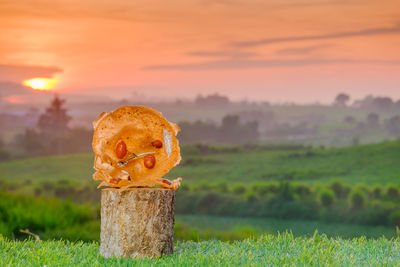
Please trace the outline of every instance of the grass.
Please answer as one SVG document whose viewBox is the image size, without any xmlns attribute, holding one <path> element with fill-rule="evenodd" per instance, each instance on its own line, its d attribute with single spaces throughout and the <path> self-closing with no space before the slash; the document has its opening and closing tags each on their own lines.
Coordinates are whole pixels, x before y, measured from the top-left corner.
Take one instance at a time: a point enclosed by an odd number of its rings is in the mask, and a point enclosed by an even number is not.
<svg viewBox="0 0 400 267">
<path fill-rule="evenodd" d="M 87 243 L 79 242 L 73 243 L 65 241 L 12 241 L 0 238 L 0 266 L 157 266 L 279 266 L 387 266 L 400 266 L 400 239 L 394 239 L 390 240 L 383 238 L 376 240 L 369 240 L 362 238 L 348 240 L 328 238 L 317 234 L 310 238 L 300 237 L 295 238 L 290 234 L 286 233 L 278 236 L 267 235 L 254 240 L 250 239 L 228 243 L 214 240 L 199 242 L 176 242 L 173 256 L 165 256 L 159 259 L 105 259 L 100 256 L 98 243 Z"/>
<path fill-rule="evenodd" d="M 332 223 L 316 221 L 310 221 L 283 219 L 263 218 L 239 218 L 214 216 L 184 215 L 176 215 L 176 221 L 178 226 L 176 232 L 181 237 L 186 237 L 186 239 L 201 240 L 201 239 L 216 238 L 225 240 L 236 239 L 240 239 L 244 237 L 258 236 L 268 234 L 272 234 L 276 235 L 279 232 L 291 231 L 294 236 L 312 236 L 315 231 L 325 234 L 329 237 L 340 237 L 345 239 L 364 236 L 367 238 L 379 238 L 383 236 L 390 238 L 397 236 L 395 228 L 380 226 L 370 226 L 351 224 Z M 191 226 L 184 232 L 180 233 L 180 228 L 186 227 Z"/>
<path fill-rule="evenodd" d="M 207 155 L 189 152 L 183 154 L 183 161 L 181 165 L 173 169 L 167 176 L 171 178 L 182 176 L 184 184 L 193 185 L 205 182 L 220 182 L 218 181 L 249 183 L 263 181 L 270 181 L 291 180 L 309 183 L 327 183 L 333 180 L 338 180 L 351 184 L 362 183 L 383 185 L 391 183 L 400 185 L 400 141 L 393 141 L 378 144 L 341 148 L 302 150 L 271 150 L 263 149 L 243 150 L 236 152 L 215 153 Z M 31 181 L 50 180 L 54 181 L 61 180 L 72 180 L 84 182 L 91 181 L 93 161 L 93 154 L 80 154 L 78 155 L 68 155 L 49 157 L 41 157 L 0 163 L 0 180 L 5 179 L 16 181 L 33 180 Z"/>
</svg>

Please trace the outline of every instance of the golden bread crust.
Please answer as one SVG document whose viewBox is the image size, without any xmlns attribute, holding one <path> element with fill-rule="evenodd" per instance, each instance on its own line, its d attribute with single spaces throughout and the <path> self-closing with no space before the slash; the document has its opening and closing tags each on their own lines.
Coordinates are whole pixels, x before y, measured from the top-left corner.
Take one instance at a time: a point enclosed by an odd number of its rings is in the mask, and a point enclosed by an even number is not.
<svg viewBox="0 0 400 267">
<path fill-rule="evenodd" d="M 170 122 L 163 117 L 161 113 L 151 108 L 140 106 L 122 106 L 109 113 L 103 113 L 93 122 L 94 132 L 92 146 L 95 154 L 94 169 L 96 170 L 92 179 L 104 181 L 101 185 L 107 185 L 113 187 L 135 187 L 140 186 L 151 187 L 160 183 L 162 177 L 171 169 L 179 163 L 181 158 L 180 153 L 179 143 L 176 136 L 180 128 L 175 124 Z M 137 157 L 122 166 L 117 164 L 142 153 L 152 153 L 155 159 L 155 166 L 152 168 L 146 168 L 144 164 L 144 157 Z M 125 142 L 128 153 L 121 159 L 116 156 L 116 144 L 121 141 Z M 156 140 L 161 140 L 163 144 L 161 148 L 156 148 L 151 143 Z"/>
</svg>

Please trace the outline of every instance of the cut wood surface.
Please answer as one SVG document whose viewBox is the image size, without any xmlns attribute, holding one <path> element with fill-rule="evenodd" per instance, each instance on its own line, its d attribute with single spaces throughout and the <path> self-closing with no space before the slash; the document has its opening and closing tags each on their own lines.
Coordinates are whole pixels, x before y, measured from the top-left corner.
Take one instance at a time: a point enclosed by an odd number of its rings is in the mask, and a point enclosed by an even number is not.
<svg viewBox="0 0 400 267">
<path fill-rule="evenodd" d="M 163 255 L 173 254 L 174 216 L 175 200 L 176 192 L 173 190 L 158 188 L 136 188 L 123 190 L 107 188 L 102 190 L 101 195 L 101 237 L 100 254 L 104 257 L 137 257 L 141 258 L 146 257 L 159 257 Z"/>
</svg>

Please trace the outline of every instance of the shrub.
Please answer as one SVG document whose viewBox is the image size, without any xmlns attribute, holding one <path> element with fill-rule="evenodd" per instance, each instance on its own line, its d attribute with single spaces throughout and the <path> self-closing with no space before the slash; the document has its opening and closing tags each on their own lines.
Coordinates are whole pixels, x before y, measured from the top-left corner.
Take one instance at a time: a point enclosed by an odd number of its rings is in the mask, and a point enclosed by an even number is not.
<svg viewBox="0 0 400 267">
<path fill-rule="evenodd" d="M 176 212 L 185 214 L 188 213 L 193 213 L 197 212 L 197 208 L 196 206 L 199 200 L 200 196 L 200 194 L 196 192 L 191 192 L 187 191 L 177 190 L 176 197 Z"/>
<path fill-rule="evenodd" d="M 53 198 L 30 197 L 0 192 L 0 229 L 2 224 L 6 227 L 2 229 L 2 234 L 10 238 L 26 238 L 26 235 L 20 233 L 19 230 L 28 228 L 32 232 L 37 234 L 43 239 L 51 239 L 63 237 L 63 238 L 73 240 L 78 238 L 87 241 L 97 239 L 99 227 L 97 217 L 98 211 L 89 205 L 79 205 Z M 87 225 L 94 225 L 95 230 L 87 231 Z M 73 233 L 73 229 L 78 230 Z"/>
<path fill-rule="evenodd" d="M 386 193 L 389 198 L 397 198 L 399 197 L 399 193 L 398 188 L 394 185 L 389 185 L 388 184 Z"/>
<path fill-rule="evenodd" d="M 358 183 L 355 187 L 357 189 L 364 192 L 364 193 L 369 194 L 370 192 L 369 193 L 369 188 L 367 187 L 368 186 L 362 183 Z"/>
<path fill-rule="evenodd" d="M 59 198 L 71 198 L 73 197 L 75 192 L 76 192 L 74 187 L 71 185 L 58 185 L 54 190 L 55 196 Z"/>
<path fill-rule="evenodd" d="M 11 154 L 8 152 L 4 150 L 0 149 L 0 162 L 3 161 L 5 161 L 11 159 Z"/>
<path fill-rule="evenodd" d="M 279 191 L 279 185 L 276 183 L 272 183 L 268 184 L 268 191 L 272 193 L 278 193 Z"/>
<path fill-rule="evenodd" d="M 63 178 L 63 179 L 58 180 L 57 184 L 58 183 L 60 185 L 69 185 L 70 184 L 70 180 L 68 179 Z"/>
<path fill-rule="evenodd" d="M 399 210 L 392 212 L 390 215 L 389 220 L 391 224 L 392 225 L 396 226 L 400 225 L 400 210 Z"/>
<path fill-rule="evenodd" d="M 257 195 L 253 192 L 247 192 L 245 195 L 245 199 L 249 202 L 253 202 L 257 200 Z"/>
<path fill-rule="evenodd" d="M 387 211 L 383 208 L 375 208 L 365 207 L 365 208 L 357 210 L 353 210 L 347 215 L 345 220 L 349 223 L 359 224 L 374 225 L 387 225 L 389 221 Z"/>
<path fill-rule="evenodd" d="M 217 209 L 220 204 L 222 200 L 218 194 L 211 192 L 209 193 L 207 193 L 199 200 L 198 205 L 198 209 L 201 213 L 210 214 L 210 213 L 213 214 L 215 209 Z"/>
<path fill-rule="evenodd" d="M 219 182 L 217 183 L 212 186 L 216 191 L 221 192 L 223 193 L 228 192 L 228 186 L 226 182 Z"/>
<path fill-rule="evenodd" d="M 279 186 L 279 196 L 283 199 L 289 201 L 294 199 L 292 194 L 290 186 L 288 182 L 281 182 Z"/>
<path fill-rule="evenodd" d="M 253 183 L 250 187 L 250 189 L 254 192 L 258 193 L 260 189 L 261 188 L 265 185 L 267 184 L 265 183 Z"/>
<path fill-rule="evenodd" d="M 318 197 L 320 203 L 325 207 L 329 207 L 334 203 L 335 199 L 335 195 L 333 191 L 329 189 L 324 189 L 320 191 Z"/>
<path fill-rule="evenodd" d="M 54 188 L 54 184 L 52 182 L 48 181 L 41 181 L 40 183 L 42 187 L 44 190 L 45 191 L 52 191 Z"/>
<path fill-rule="evenodd" d="M 256 183 L 251 186 L 252 191 L 256 193 L 260 196 L 264 196 L 268 194 L 269 193 L 277 193 L 279 188 L 277 183 Z"/>
<path fill-rule="evenodd" d="M 204 182 L 200 184 L 195 187 L 195 190 L 198 191 L 209 191 L 211 190 L 211 186 L 208 183 Z"/>
<path fill-rule="evenodd" d="M 41 187 L 36 186 L 34 189 L 34 195 L 36 196 L 40 196 L 42 193 L 43 192 Z"/>
<path fill-rule="evenodd" d="M 181 191 L 190 191 L 190 189 L 189 185 L 185 184 L 183 184 L 179 187 Z"/>
<path fill-rule="evenodd" d="M 349 197 L 350 206 L 354 209 L 359 209 L 364 207 L 366 201 L 366 197 L 364 192 L 358 189 L 353 189 L 350 194 Z"/>
<path fill-rule="evenodd" d="M 236 194 L 242 194 L 246 191 L 246 187 L 242 184 L 238 183 L 234 184 L 233 184 L 232 188 L 232 192 Z"/>
<path fill-rule="evenodd" d="M 349 191 L 349 188 L 342 183 L 343 182 L 337 181 L 333 181 L 329 186 L 330 189 L 335 193 L 336 197 L 340 198 L 344 198 L 348 195 Z"/>
<path fill-rule="evenodd" d="M 371 188 L 371 193 L 372 197 L 376 198 L 380 198 L 382 194 L 382 187 L 379 185 L 374 185 L 372 189 Z"/>
<path fill-rule="evenodd" d="M 311 189 L 306 185 L 302 184 L 299 184 L 294 186 L 294 192 L 299 195 L 301 196 L 305 196 L 310 194 L 311 193 Z"/>
</svg>

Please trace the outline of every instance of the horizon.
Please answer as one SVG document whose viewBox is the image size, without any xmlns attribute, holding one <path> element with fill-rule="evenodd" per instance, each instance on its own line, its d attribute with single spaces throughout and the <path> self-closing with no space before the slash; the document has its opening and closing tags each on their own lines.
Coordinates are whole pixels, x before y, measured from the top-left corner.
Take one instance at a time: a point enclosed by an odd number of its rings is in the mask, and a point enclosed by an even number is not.
<svg viewBox="0 0 400 267">
<path fill-rule="evenodd" d="M 206 97 L 216 95 L 229 98 L 228 99 L 231 104 L 239 104 L 244 103 L 253 104 L 262 104 L 267 103 L 272 106 L 285 106 L 289 105 L 302 106 L 335 106 L 335 97 L 340 94 L 345 94 L 349 96 L 349 100 L 346 106 L 351 107 L 355 105 L 359 101 L 363 101 L 369 97 L 378 98 L 390 98 L 395 103 L 400 102 L 400 98 L 394 98 L 387 95 L 375 94 L 377 95 L 367 94 L 358 98 L 354 97 L 346 92 L 339 92 L 329 101 L 310 101 L 300 102 L 285 100 L 279 101 L 273 101 L 261 99 L 255 99 L 253 100 L 246 98 L 233 99 L 228 95 L 217 92 L 213 92 L 208 94 L 198 94 L 191 97 L 173 98 L 157 98 L 143 94 L 137 94 L 133 93 L 130 97 L 113 98 L 105 95 L 95 96 L 80 94 L 69 93 L 65 94 L 54 90 L 46 91 L 35 91 L 22 97 L 18 96 L 14 98 L 14 96 L 4 97 L 2 99 L 0 93 L 0 100 L 3 99 L 3 103 L 7 103 L 4 107 L 8 105 L 15 105 L 25 107 L 27 106 L 34 107 L 46 105 L 56 96 L 67 101 L 67 104 L 100 103 L 112 103 L 125 102 L 130 103 L 135 102 L 138 104 L 172 104 L 178 101 L 185 103 L 194 103 L 198 97 Z"/>
</svg>

